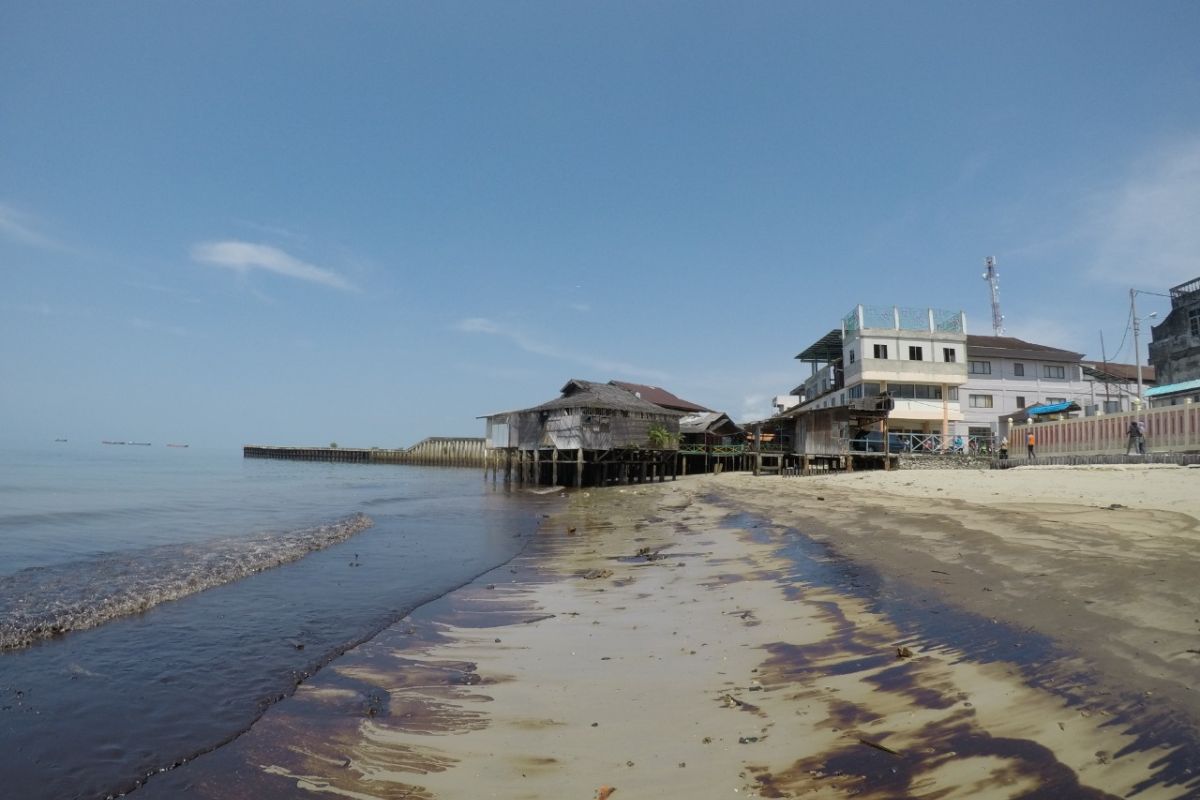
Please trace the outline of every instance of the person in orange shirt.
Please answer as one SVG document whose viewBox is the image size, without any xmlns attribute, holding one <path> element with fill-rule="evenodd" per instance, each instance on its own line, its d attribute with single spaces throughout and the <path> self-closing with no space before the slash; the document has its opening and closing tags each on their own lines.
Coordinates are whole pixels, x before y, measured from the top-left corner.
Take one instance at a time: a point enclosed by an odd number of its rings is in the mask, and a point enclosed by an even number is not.
<svg viewBox="0 0 1200 800">
<path fill-rule="evenodd" d="M 1036 438 L 1034 433 L 1031 430 L 1027 435 L 1027 454 L 1030 459 L 1035 458 L 1035 452 Z"/>
</svg>

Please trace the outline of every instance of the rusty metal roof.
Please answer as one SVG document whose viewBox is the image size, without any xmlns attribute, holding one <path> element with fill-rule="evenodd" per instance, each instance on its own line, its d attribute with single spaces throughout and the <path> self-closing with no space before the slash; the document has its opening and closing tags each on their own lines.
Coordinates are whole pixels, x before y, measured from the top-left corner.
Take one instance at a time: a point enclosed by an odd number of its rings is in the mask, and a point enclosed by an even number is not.
<svg viewBox="0 0 1200 800">
<path fill-rule="evenodd" d="M 683 399 L 660 387 L 625 382 L 613 380 L 610 385 L 618 387 L 634 394 L 642 399 L 661 407 L 686 412 L 707 412 L 712 410 L 705 407 Z"/>
</svg>

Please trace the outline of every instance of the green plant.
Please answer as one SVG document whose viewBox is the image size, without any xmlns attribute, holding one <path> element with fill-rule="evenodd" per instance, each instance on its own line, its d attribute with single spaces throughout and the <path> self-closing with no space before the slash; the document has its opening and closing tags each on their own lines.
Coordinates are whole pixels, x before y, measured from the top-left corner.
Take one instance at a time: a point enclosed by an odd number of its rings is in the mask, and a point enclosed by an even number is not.
<svg viewBox="0 0 1200 800">
<path fill-rule="evenodd" d="M 329 448 L 333 449 L 337 449 L 339 447 L 338 446 L 337 442 L 332 442 L 329 444 Z"/>
<path fill-rule="evenodd" d="M 659 423 L 655 423 L 649 426 L 647 433 L 647 437 L 650 444 L 653 448 L 660 449 L 665 449 L 670 447 L 675 441 L 675 437 L 669 432 L 665 426 Z"/>
</svg>

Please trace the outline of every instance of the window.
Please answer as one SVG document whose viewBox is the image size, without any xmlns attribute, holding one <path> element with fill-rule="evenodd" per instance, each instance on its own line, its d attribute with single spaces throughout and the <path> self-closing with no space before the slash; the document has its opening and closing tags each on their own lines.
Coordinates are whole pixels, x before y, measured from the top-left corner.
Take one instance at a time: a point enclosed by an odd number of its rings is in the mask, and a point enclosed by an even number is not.
<svg viewBox="0 0 1200 800">
<path fill-rule="evenodd" d="M 948 363 L 952 363 L 956 362 L 956 352 L 955 348 L 943 348 L 943 355 L 944 361 Z"/>
<path fill-rule="evenodd" d="M 1200 336 L 1200 308 L 1193 308 L 1188 311 L 1189 329 L 1191 336 Z"/>
<path fill-rule="evenodd" d="M 881 383 L 863 383 L 863 392 L 865 397 L 877 397 L 881 392 Z"/>
<path fill-rule="evenodd" d="M 922 347 L 915 346 L 911 346 L 908 348 L 909 356 L 909 360 L 914 360 L 918 361 L 923 360 L 923 351 Z"/>
<path fill-rule="evenodd" d="M 1043 378 L 1060 379 L 1065 379 L 1065 367 L 1061 366 L 1047 365 L 1043 365 Z"/>
<path fill-rule="evenodd" d="M 958 387 L 950 387 L 948 391 L 948 400 L 957 402 L 959 399 L 959 392 Z"/>
<path fill-rule="evenodd" d="M 969 373 L 971 374 L 986 375 L 991 374 L 991 363 L 988 361 L 969 361 Z"/>
<path fill-rule="evenodd" d="M 1067 398 L 1063 397 L 1048 397 L 1046 401 L 1048 404 L 1065 403 Z"/>
<path fill-rule="evenodd" d="M 1025 373 L 1023 363 L 1013 363 L 1013 372 L 1014 376 L 1022 377 Z"/>
<path fill-rule="evenodd" d="M 888 359 L 888 346 L 883 344 L 874 344 L 874 358 L 879 359 Z"/>
<path fill-rule="evenodd" d="M 985 395 L 973 394 L 969 396 L 969 406 L 972 408 L 993 408 L 993 395 Z"/>
<path fill-rule="evenodd" d="M 851 399 L 861 399 L 863 395 L 863 388 L 861 384 L 849 387 L 848 394 Z"/>
<path fill-rule="evenodd" d="M 1121 402 L 1118 400 L 1115 401 L 1111 400 L 1106 400 L 1104 403 L 1104 413 L 1108 414 L 1113 413 L 1121 413 Z"/>
<path fill-rule="evenodd" d="M 848 350 L 849 359 L 849 363 L 851 364 L 855 363 L 855 354 L 854 350 Z"/>
<path fill-rule="evenodd" d="M 1018 409 L 1022 409 L 1026 407 L 1026 398 L 1023 396 L 1016 396 L 1016 405 Z"/>
</svg>

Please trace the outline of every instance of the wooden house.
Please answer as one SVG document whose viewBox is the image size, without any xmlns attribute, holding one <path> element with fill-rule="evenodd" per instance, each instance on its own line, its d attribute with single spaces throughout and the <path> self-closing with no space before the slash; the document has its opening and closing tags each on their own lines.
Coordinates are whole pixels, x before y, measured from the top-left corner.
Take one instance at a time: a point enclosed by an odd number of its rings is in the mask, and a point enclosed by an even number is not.
<svg viewBox="0 0 1200 800">
<path fill-rule="evenodd" d="M 488 415 L 486 439 L 493 479 L 502 467 L 507 481 L 515 471 L 519 481 L 555 485 L 604 485 L 613 480 L 621 483 L 665 477 L 678 447 L 680 412 L 658 406 L 616 385 L 574 379 L 563 386 L 560 397 L 532 408 Z"/>
<path fill-rule="evenodd" d="M 745 433 L 726 413 L 706 411 L 685 415 L 680 421 L 679 463 L 682 474 L 735 469 L 742 467 L 745 444 Z"/>
</svg>

